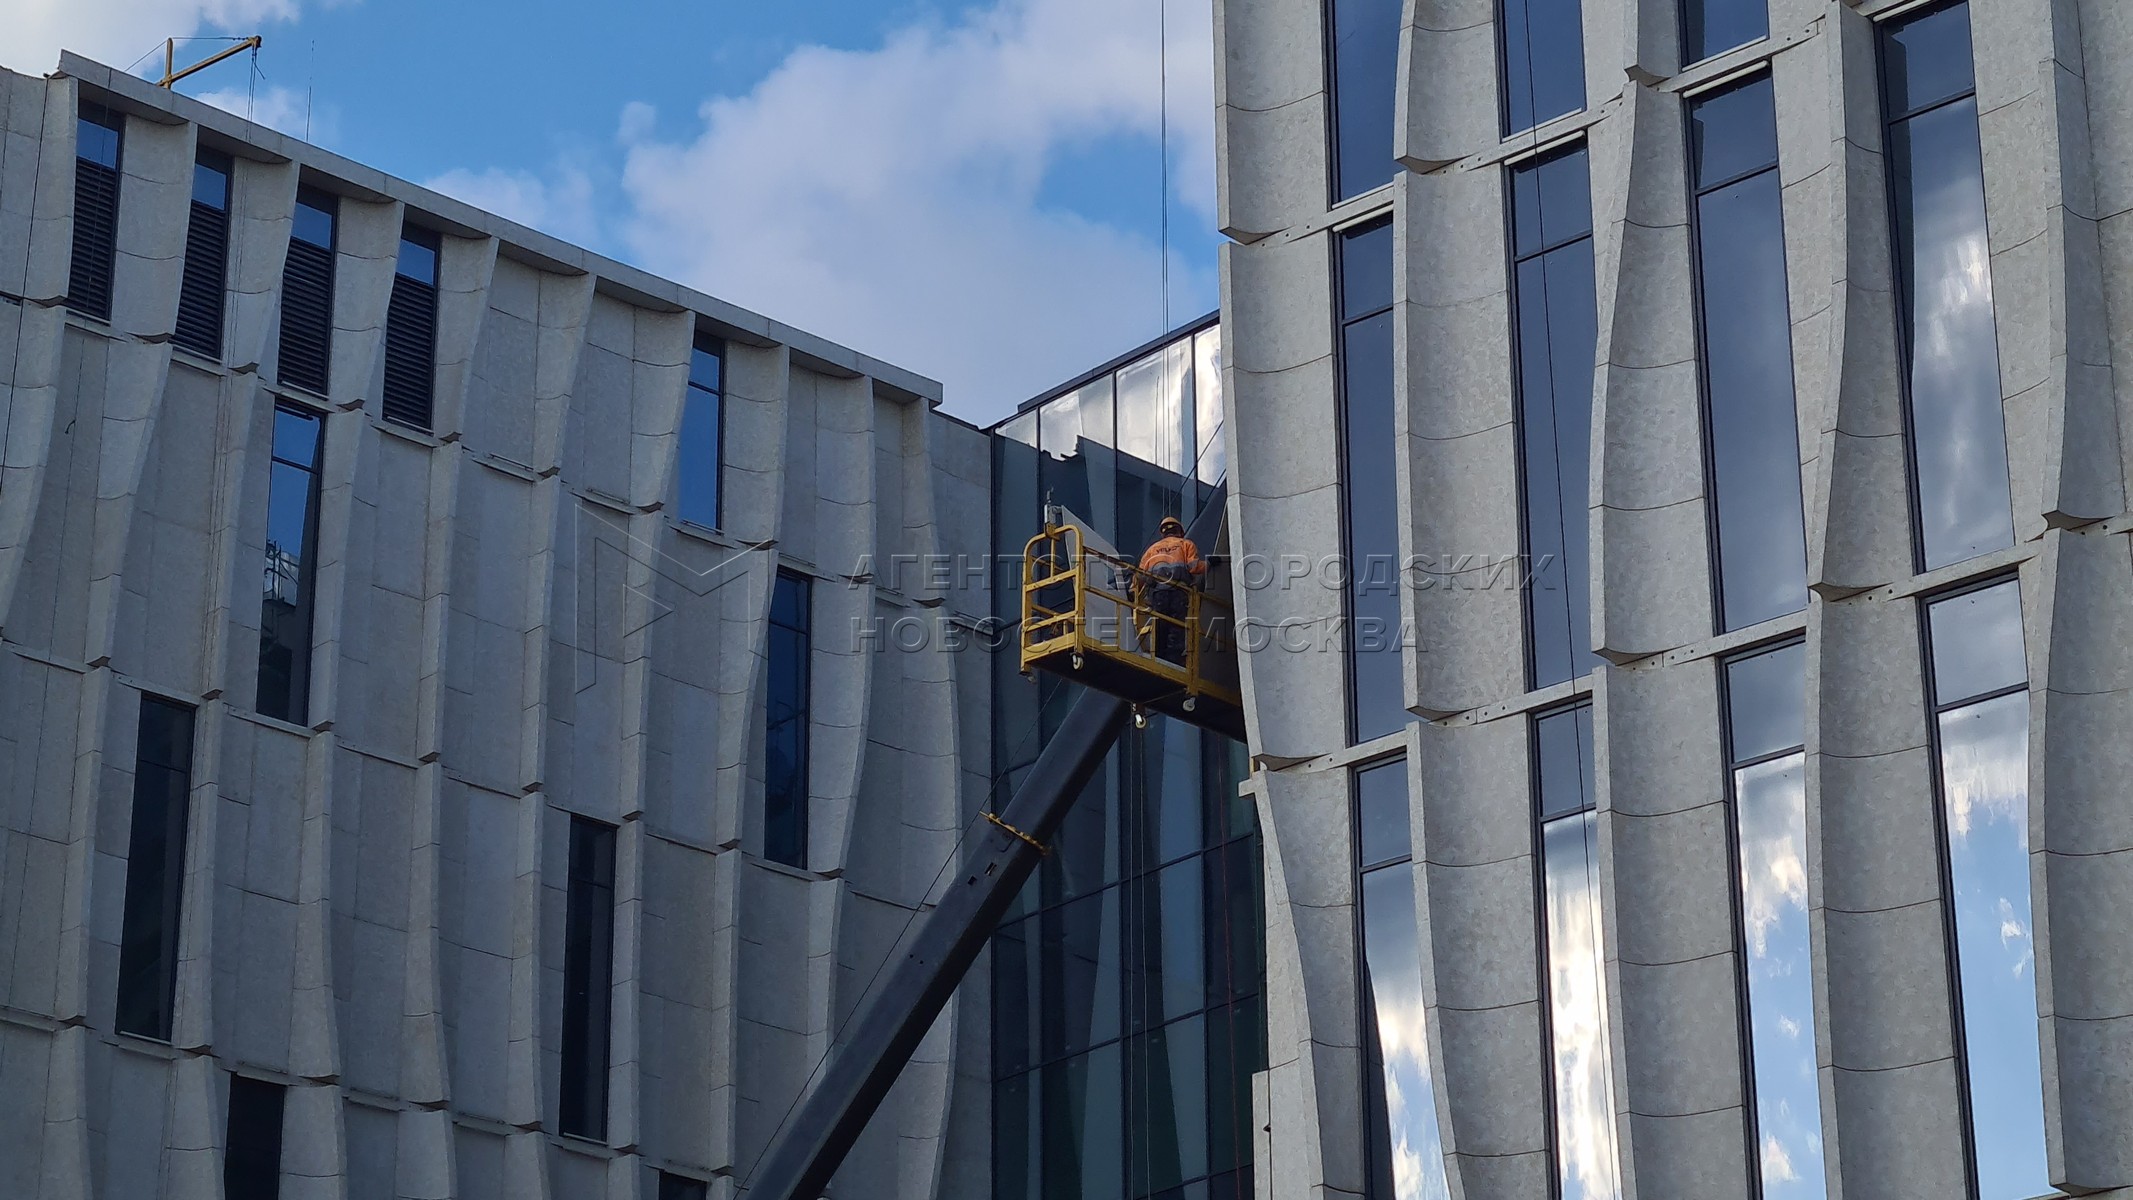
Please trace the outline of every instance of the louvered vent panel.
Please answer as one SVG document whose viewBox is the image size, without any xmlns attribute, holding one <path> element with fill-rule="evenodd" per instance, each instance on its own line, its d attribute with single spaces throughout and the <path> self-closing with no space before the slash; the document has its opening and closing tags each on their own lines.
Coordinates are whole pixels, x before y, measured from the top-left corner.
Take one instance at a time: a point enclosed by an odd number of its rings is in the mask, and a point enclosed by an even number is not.
<svg viewBox="0 0 2133 1200">
<path fill-rule="evenodd" d="M 327 390 L 330 357 L 333 281 L 333 252 L 308 242 L 291 239 L 283 284 L 280 348 L 279 381 L 324 395 Z"/>
<path fill-rule="evenodd" d="M 228 231 L 228 213 L 211 205 L 196 202 L 192 203 L 174 340 L 176 344 L 205 356 L 220 359 L 222 348 Z"/>
<path fill-rule="evenodd" d="M 435 287 L 399 274 L 395 279 L 387 319 L 384 366 L 383 414 L 388 421 L 429 431 L 432 424 L 437 297 Z"/>
<path fill-rule="evenodd" d="M 119 179 L 116 169 L 77 158 L 75 220 L 68 302 L 67 306 L 76 312 L 108 321 L 111 310 Z"/>
</svg>

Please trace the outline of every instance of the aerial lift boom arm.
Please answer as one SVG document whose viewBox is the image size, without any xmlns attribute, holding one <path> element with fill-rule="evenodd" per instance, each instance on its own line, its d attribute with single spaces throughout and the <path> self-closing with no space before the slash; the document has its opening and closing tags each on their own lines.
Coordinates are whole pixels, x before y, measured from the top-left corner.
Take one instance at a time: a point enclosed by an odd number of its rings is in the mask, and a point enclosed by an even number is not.
<svg viewBox="0 0 2133 1200">
<path fill-rule="evenodd" d="M 750 1200 L 818 1200 L 836 1170 L 992 934 L 1000 918 L 1030 876 L 1049 841 L 1124 729 L 1130 711 L 1127 701 L 1091 689 L 1082 692 L 1005 810 L 978 826 L 975 843 L 946 893 L 920 924 L 914 941 L 854 1016 L 849 1039 L 831 1052 L 818 1085 L 805 1095 L 764 1154 L 746 1190 Z"/>
</svg>

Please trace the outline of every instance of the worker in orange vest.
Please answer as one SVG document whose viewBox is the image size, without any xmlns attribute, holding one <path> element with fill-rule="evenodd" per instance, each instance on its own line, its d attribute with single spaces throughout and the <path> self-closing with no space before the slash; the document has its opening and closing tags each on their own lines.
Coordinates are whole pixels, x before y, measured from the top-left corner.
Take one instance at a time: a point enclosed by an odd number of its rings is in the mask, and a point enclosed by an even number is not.
<svg viewBox="0 0 2133 1200">
<path fill-rule="evenodd" d="M 1138 564 L 1141 574 L 1138 580 L 1144 602 L 1157 613 L 1175 619 L 1156 621 L 1156 654 L 1167 661 L 1182 664 L 1186 659 L 1186 629 L 1181 623 L 1187 619 L 1188 603 L 1184 585 L 1193 577 L 1203 575 L 1208 567 L 1194 542 L 1185 536 L 1185 529 L 1180 519 L 1174 516 L 1166 516 L 1159 522 L 1159 538 L 1145 550 Z"/>
</svg>

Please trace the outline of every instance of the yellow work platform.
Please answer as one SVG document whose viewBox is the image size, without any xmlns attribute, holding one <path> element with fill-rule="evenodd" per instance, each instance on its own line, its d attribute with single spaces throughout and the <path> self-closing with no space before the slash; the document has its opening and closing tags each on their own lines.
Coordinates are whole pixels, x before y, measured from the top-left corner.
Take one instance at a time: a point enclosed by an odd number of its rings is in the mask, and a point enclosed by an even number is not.
<svg viewBox="0 0 2133 1200">
<path fill-rule="evenodd" d="M 1020 663 L 1023 674 L 1038 668 L 1240 741 L 1246 740 L 1240 695 L 1238 691 L 1231 606 L 1190 584 L 1166 583 L 1125 560 L 1085 546 L 1076 526 L 1048 524 L 1025 548 L 1020 629 Z M 1158 611 L 1150 601 L 1160 587 L 1182 591 L 1185 602 L 1183 618 Z M 1182 654 L 1175 660 L 1157 655 L 1158 636 L 1165 630 L 1183 633 Z"/>
</svg>

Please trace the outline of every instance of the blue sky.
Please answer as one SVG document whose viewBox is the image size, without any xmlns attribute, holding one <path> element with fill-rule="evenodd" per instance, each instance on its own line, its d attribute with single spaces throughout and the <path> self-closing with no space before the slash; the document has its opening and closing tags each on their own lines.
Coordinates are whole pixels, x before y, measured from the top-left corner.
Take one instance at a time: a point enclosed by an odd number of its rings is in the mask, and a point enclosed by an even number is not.
<svg viewBox="0 0 2133 1200">
<path fill-rule="evenodd" d="M 241 58 L 186 82 L 181 89 L 373 164 L 945 381 L 950 412 L 984 422 L 1009 411 L 1018 400 L 1214 307 L 1217 289 L 1213 205 L 1211 4 L 1204 0 L 789 0 L 779 4 L 650 0 L 600 10 L 543 0 L 11 0 L 27 14 L 0 59 L 17 71 L 50 71 L 62 45 L 122 67 L 170 34 L 264 34 L 256 77 Z M 1169 73 L 1170 172 L 1163 187 L 1158 138 L 1158 67 Z M 1171 228 L 1169 313 L 1160 300 L 1159 205 L 1167 193 Z M 1158 17 L 1168 18 L 1168 56 L 1159 55 Z M 215 44 L 196 41 L 180 55 L 211 53 Z"/>
</svg>

